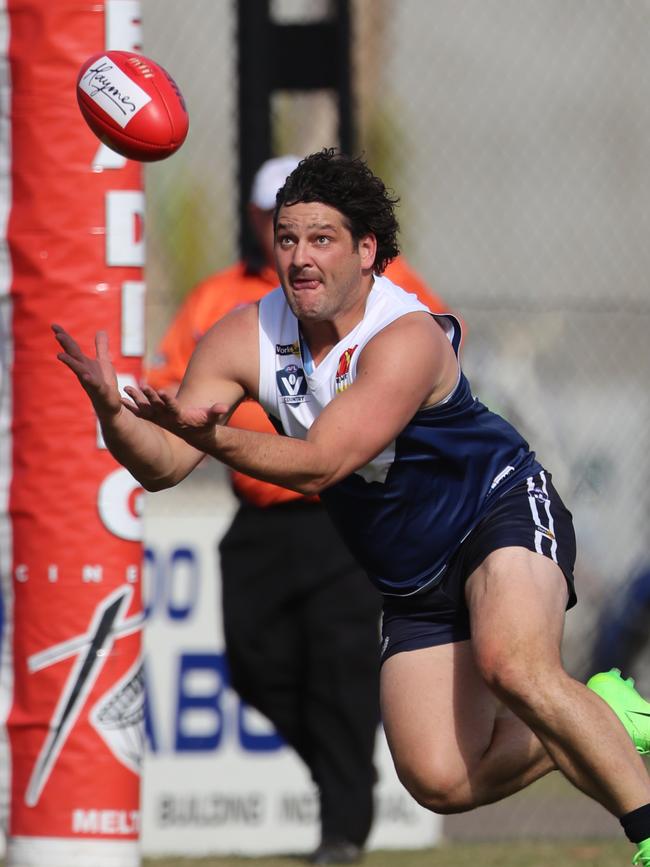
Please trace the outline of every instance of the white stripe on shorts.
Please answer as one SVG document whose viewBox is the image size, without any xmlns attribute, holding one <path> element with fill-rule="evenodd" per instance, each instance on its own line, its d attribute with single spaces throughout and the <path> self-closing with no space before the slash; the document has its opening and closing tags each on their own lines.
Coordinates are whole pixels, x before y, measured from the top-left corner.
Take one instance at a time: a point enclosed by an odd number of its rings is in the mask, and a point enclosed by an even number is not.
<svg viewBox="0 0 650 867">
<path fill-rule="evenodd" d="M 557 541 L 554 530 L 554 521 L 551 511 L 547 488 L 547 484 L 545 472 L 541 470 L 538 477 L 541 481 L 541 486 L 536 485 L 534 476 L 527 477 L 528 499 L 532 517 L 535 524 L 535 549 L 538 553 L 547 554 L 543 550 L 543 543 L 545 539 L 550 547 L 548 554 L 553 561 L 557 564 Z M 543 499 L 538 498 L 534 491 L 540 487 L 544 495 Z M 544 518 L 540 517 L 539 502 L 543 503 Z"/>
</svg>

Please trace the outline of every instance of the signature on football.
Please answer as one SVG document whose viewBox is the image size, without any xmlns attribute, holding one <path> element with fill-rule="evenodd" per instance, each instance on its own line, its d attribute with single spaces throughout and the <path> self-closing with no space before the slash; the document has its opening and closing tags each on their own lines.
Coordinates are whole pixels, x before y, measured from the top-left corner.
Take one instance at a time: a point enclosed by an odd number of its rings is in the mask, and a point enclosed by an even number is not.
<svg viewBox="0 0 650 867">
<path fill-rule="evenodd" d="M 82 80 L 92 88 L 91 96 L 94 97 L 100 92 L 107 98 L 125 115 L 133 113 L 136 109 L 136 105 L 128 94 L 124 94 L 115 84 L 108 73 L 114 69 L 114 65 L 106 62 L 101 62 L 96 66 L 90 67 L 84 75 Z"/>
</svg>

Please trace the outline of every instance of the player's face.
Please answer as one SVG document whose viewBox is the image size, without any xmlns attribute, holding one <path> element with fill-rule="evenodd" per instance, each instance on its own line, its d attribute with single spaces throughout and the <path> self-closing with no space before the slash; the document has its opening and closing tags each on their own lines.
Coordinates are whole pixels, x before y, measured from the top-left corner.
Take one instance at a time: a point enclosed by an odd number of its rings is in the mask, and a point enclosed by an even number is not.
<svg viewBox="0 0 650 867">
<path fill-rule="evenodd" d="M 330 321 L 354 308 L 365 298 L 376 250 L 376 242 L 372 234 L 355 243 L 342 215 L 337 209 L 319 202 L 301 203 L 281 207 L 278 217 L 275 239 L 275 254 L 277 270 L 289 305 L 295 316 L 304 322 Z"/>
</svg>

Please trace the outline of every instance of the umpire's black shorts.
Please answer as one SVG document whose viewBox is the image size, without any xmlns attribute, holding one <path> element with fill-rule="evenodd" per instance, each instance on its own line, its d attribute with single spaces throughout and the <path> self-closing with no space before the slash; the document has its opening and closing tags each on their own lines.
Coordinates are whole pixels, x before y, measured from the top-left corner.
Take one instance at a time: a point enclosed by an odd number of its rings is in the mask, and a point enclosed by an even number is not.
<svg viewBox="0 0 650 867">
<path fill-rule="evenodd" d="M 418 593 L 404 597 L 384 596 L 382 627 L 382 662 L 395 653 L 466 640 L 471 637 L 470 620 L 464 592 L 466 580 L 491 552 L 500 548 L 515 546 L 523 547 L 547 557 L 559 565 L 566 579 L 569 595 L 567 609 L 576 604 L 573 572 L 576 548 L 572 517 L 552 484 L 550 473 L 543 470 L 518 484 L 499 498 L 492 508 L 467 537 L 451 559 L 440 581 Z"/>
</svg>

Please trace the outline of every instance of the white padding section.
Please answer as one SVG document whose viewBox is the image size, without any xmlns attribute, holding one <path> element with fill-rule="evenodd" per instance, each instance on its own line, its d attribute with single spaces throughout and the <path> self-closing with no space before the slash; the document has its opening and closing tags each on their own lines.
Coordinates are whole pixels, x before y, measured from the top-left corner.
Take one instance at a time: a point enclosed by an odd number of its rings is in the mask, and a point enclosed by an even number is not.
<svg viewBox="0 0 650 867">
<path fill-rule="evenodd" d="M 44 867 L 140 867 L 140 845 L 135 841 L 82 840 L 63 838 L 41 837 L 15 837 L 8 840 L 6 867 L 33 867 L 38 864 Z"/>
</svg>

